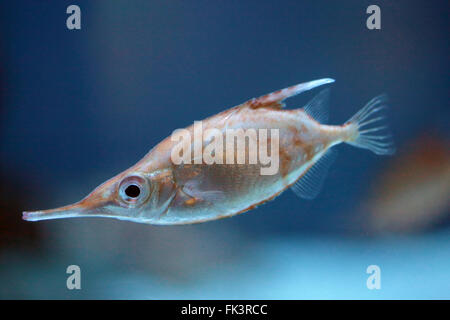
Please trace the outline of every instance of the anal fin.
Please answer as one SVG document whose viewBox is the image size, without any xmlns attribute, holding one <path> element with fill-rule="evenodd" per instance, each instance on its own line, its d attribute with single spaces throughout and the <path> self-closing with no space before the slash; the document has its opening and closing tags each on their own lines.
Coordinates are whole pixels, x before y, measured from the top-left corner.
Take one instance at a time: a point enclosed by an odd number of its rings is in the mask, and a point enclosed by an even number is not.
<svg viewBox="0 0 450 320">
<path fill-rule="evenodd" d="M 311 166 L 306 172 L 291 188 L 296 195 L 302 198 L 310 200 L 314 198 L 319 194 L 321 190 L 329 169 L 331 165 L 336 158 L 337 154 L 336 150 L 332 149 L 328 149 L 328 151 Z"/>
</svg>

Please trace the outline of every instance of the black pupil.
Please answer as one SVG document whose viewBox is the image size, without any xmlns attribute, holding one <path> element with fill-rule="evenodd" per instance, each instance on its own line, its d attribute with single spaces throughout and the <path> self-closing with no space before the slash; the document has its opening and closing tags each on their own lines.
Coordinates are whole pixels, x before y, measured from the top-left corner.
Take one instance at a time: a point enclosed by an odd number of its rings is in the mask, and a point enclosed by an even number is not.
<svg viewBox="0 0 450 320">
<path fill-rule="evenodd" d="M 134 198 L 138 197 L 140 193 L 140 188 L 138 186 L 134 185 L 129 185 L 125 190 L 125 194 L 129 197 Z"/>
</svg>

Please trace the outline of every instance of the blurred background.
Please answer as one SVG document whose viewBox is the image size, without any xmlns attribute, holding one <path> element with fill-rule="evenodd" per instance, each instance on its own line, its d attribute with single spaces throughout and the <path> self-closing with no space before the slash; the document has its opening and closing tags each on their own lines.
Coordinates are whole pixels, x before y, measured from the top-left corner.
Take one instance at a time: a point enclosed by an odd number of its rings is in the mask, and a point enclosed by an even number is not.
<svg viewBox="0 0 450 320">
<path fill-rule="evenodd" d="M 0 12 L 0 299 L 311 299 L 450 299 L 450 268 L 449 39 L 449 1 L 168 1 L 20 1 L 1 1 Z M 275 200 L 245 214 L 208 223 L 183 226 L 154 226 L 101 218 L 27 222 L 21 219 L 22 211 L 53 208 L 80 200 L 99 184 L 135 163 L 170 132 L 252 98 L 290 85 L 323 77 L 332 77 L 331 124 L 343 123 L 374 96 L 386 92 L 390 98 L 390 120 L 398 151 L 393 157 L 380 157 L 361 149 L 343 146 L 319 196 L 311 202 L 297 198 L 289 189 Z M 73 3 L 81 7 L 81 30 L 66 29 L 66 8 Z M 66 267 L 75 264 L 81 266 L 81 290 L 66 289 Z M 381 7 L 381 30 L 368 30 L 366 8 L 373 3 Z M 381 290 L 369 290 L 366 285 L 368 265 L 378 265 L 381 270 Z M 287 101 L 290 108 L 302 107 L 318 90 Z"/>
</svg>

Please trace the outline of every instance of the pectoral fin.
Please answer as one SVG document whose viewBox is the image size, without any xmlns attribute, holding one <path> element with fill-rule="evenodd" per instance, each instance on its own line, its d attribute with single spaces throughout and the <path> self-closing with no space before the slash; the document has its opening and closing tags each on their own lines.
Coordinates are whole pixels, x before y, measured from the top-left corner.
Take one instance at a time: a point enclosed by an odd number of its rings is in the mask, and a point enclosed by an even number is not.
<svg viewBox="0 0 450 320">
<path fill-rule="evenodd" d="M 182 190 L 184 194 L 188 195 L 191 198 L 187 200 L 187 204 L 191 203 L 195 203 L 201 201 L 205 201 L 209 203 L 213 203 L 222 201 L 225 197 L 224 192 L 217 190 L 202 190 L 201 185 L 198 180 L 193 180 L 188 182 L 183 186 Z"/>
<path fill-rule="evenodd" d="M 225 198 L 224 192 L 217 190 L 202 190 L 199 182 L 195 180 L 191 180 L 184 185 L 178 189 L 176 195 L 174 199 L 173 205 L 176 206 L 193 207 L 199 205 L 210 205 L 214 203 L 223 201 Z"/>
</svg>

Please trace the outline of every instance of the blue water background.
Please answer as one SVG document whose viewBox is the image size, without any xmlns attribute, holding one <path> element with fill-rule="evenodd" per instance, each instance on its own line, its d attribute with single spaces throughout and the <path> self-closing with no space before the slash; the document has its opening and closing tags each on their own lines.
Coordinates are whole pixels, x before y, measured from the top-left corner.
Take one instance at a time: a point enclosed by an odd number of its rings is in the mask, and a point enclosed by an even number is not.
<svg viewBox="0 0 450 320">
<path fill-rule="evenodd" d="M 78 201 L 99 184 L 135 163 L 153 146 L 173 131 L 249 99 L 297 83 L 325 77 L 333 78 L 330 112 L 330 123 L 341 124 L 374 96 L 386 92 L 390 98 L 390 122 L 398 149 L 414 148 L 415 138 L 426 132 L 448 140 L 449 129 L 449 78 L 448 1 L 442 1 L 210 1 L 10 1 L 0 4 L 0 82 L 1 86 L 0 149 L 1 175 L 14 182 L 16 195 L 23 200 L 17 211 L 5 213 L 19 225 L 28 223 L 21 220 L 21 210 L 51 208 Z M 38 237 L 30 246 L 15 245 L 16 237 L 0 254 L 0 298 L 289 298 L 450 298 L 450 234 L 447 224 L 427 232 L 410 235 L 373 236 L 367 233 L 358 211 L 373 186 L 373 182 L 392 160 L 347 146 L 340 146 L 338 159 L 331 169 L 322 192 L 314 201 L 301 200 L 290 191 L 253 211 L 237 217 L 195 226 L 157 227 L 103 219 L 40 222 L 33 227 Z M 84 288 L 77 292 L 65 290 L 65 268 L 71 264 L 81 265 Z M 65 27 L 66 9 L 69 4 L 79 4 L 82 14 L 82 30 L 70 31 Z M 365 9 L 371 4 L 379 4 L 382 15 L 382 30 L 367 30 Z M 380 265 L 383 277 L 381 290 L 368 290 L 366 268 L 372 264 Z M 316 92 L 304 94 L 288 101 L 288 108 L 302 107 Z"/>
</svg>

